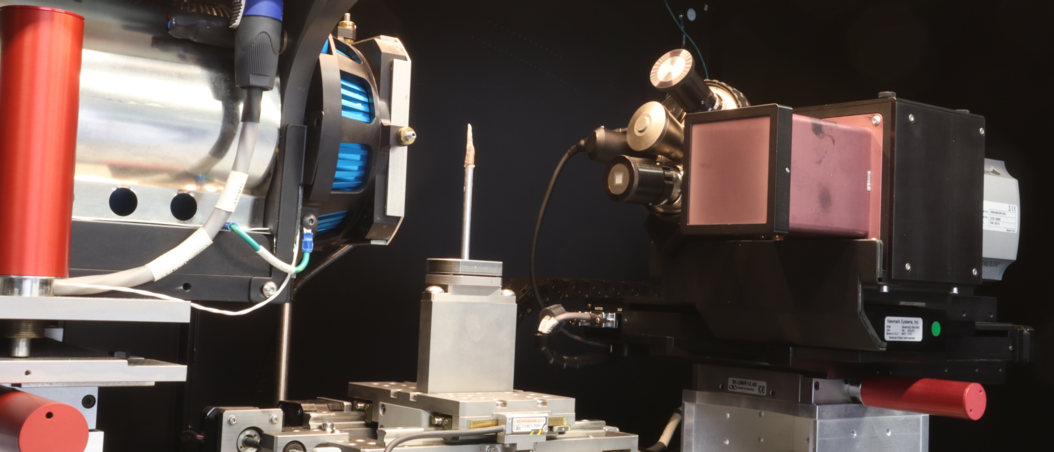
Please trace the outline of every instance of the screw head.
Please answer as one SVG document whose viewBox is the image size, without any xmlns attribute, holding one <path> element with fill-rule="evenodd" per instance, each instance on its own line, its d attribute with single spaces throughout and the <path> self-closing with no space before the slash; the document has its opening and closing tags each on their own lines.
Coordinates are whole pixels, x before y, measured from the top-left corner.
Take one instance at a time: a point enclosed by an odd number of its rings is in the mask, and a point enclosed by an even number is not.
<svg viewBox="0 0 1054 452">
<path fill-rule="evenodd" d="M 972 275 L 976 276 L 978 275 L 978 271 L 975 267 L 973 270 L 972 268 Z"/>
<path fill-rule="evenodd" d="M 786 167 L 785 170 L 786 173 L 790 173 L 790 168 L 788 167 Z"/>
<path fill-rule="evenodd" d="M 505 296 L 511 296 L 515 295 L 515 292 L 509 289 L 503 289 L 502 291 L 502 295 Z"/>
<path fill-rule="evenodd" d="M 910 263 L 906 263 L 905 265 L 905 269 L 908 271 L 911 271 L 911 267 L 912 268 Z"/>
<path fill-rule="evenodd" d="M 915 118 L 913 114 L 909 114 L 908 117 L 909 122 L 915 123 Z"/>
<path fill-rule="evenodd" d="M 413 128 L 409 127 L 403 127 L 397 130 L 397 136 L 400 144 L 406 146 L 414 143 L 416 139 L 417 135 Z"/>
<path fill-rule="evenodd" d="M 279 418 L 276 414 L 270 416 L 269 420 L 271 424 L 278 424 L 279 420 Z"/>
<path fill-rule="evenodd" d="M 317 223 L 317 217 L 312 214 L 305 216 L 302 220 L 302 225 L 306 228 L 310 229 L 314 228 Z"/>
<path fill-rule="evenodd" d="M 232 415 L 228 417 L 228 423 L 231 425 L 235 425 L 237 424 L 237 420 L 236 416 Z"/>
<path fill-rule="evenodd" d="M 264 296 L 268 297 L 272 296 L 277 293 L 278 287 L 276 283 L 272 281 L 269 281 L 261 287 L 261 291 Z"/>
<path fill-rule="evenodd" d="M 872 116 L 871 121 L 874 126 L 877 126 L 881 124 L 882 120 L 882 119 L 881 115 L 876 115 Z"/>
<path fill-rule="evenodd" d="M 426 291 L 432 293 L 444 293 L 445 291 L 442 287 L 436 286 L 430 286 L 426 288 Z"/>
<path fill-rule="evenodd" d="M 985 130 L 983 127 L 979 129 L 980 134 L 983 135 L 985 134 Z"/>
<path fill-rule="evenodd" d="M 487 452 L 498 452 L 498 448 L 496 447 L 497 446 L 491 445 L 487 447 Z"/>
</svg>

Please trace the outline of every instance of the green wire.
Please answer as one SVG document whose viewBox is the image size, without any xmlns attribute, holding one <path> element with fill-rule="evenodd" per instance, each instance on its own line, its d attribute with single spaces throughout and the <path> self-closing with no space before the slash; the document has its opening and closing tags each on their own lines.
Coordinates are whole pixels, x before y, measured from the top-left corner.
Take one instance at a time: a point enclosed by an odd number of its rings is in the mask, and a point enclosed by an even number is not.
<svg viewBox="0 0 1054 452">
<path fill-rule="evenodd" d="M 249 244 L 256 251 L 260 251 L 261 247 L 257 242 L 241 229 L 238 225 L 234 223 L 230 223 L 229 228 L 235 232 Z"/>
<path fill-rule="evenodd" d="M 708 70 L 704 59 L 702 53 L 697 45 L 691 37 L 681 25 L 677 17 L 668 3 L 668 1 L 664 0 L 664 2 L 672 18 L 684 36 L 691 42 L 697 53 L 702 64 L 704 71 L 704 75 L 706 79 L 710 79 L 709 78 Z"/>
<path fill-rule="evenodd" d="M 296 267 L 295 268 L 296 273 L 299 273 L 303 271 L 308 266 L 310 255 L 310 253 L 304 253 L 300 264 Z"/>
</svg>

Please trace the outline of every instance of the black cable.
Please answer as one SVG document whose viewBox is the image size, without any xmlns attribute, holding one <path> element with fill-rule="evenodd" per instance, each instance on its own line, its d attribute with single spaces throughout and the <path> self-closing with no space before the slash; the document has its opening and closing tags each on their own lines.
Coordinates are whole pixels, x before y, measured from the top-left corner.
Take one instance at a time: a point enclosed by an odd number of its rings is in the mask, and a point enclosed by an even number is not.
<svg viewBox="0 0 1054 452">
<path fill-rule="evenodd" d="M 554 188 L 563 168 L 569 159 L 574 155 L 583 151 L 585 147 L 585 140 L 582 140 L 567 150 L 559 162 L 555 169 L 543 199 L 539 212 L 533 234 L 530 251 L 529 274 L 534 297 L 540 310 L 545 309 L 546 305 L 542 298 L 537 281 L 536 270 L 536 252 L 539 234 L 547 207 Z"/>
<path fill-rule="evenodd" d="M 601 352 L 574 356 L 564 355 L 552 350 L 549 346 L 549 341 L 550 335 L 539 333 L 536 336 L 536 345 L 542 353 L 547 362 L 550 364 L 559 366 L 565 369 L 577 369 L 613 361 L 617 358 L 611 352 Z"/>
<path fill-rule="evenodd" d="M 578 342 L 589 345 L 600 347 L 608 348 L 613 344 L 590 340 L 572 333 L 565 328 L 561 328 L 560 332 L 569 338 Z"/>
<path fill-rule="evenodd" d="M 538 240 L 545 213 L 553 191 L 564 167 L 571 157 L 586 150 L 586 139 L 583 139 L 567 150 L 555 168 L 541 205 L 533 234 L 529 258 L 529 274 L 534 298 L 540 310 L 544 310 L 546 306 L 541 294 L 537 280 L 536 267 L 536 253 Z M 585 366 L 601 362 L 605 362 L 610 359 L 585 358 L 591 356 L 575 357 L 555 354 L 547 348 L 548 338 L 544 340 L 545 346 L 540 347 L 551 364 L 554 360 L 575 363 L 572 367 L 576 368 L 580 367 L 579 361 L 580 357 Z M 570 332 L 565 329 L 560 329 L 562 333 L 569 338 L 581 343 L 598 347 L 610 348 L 611 344 L 589 340 Z M 601 355 L 611 358 L 609 353 L 597 353 Z"/>
<path fill-rule="evenodd" d="M 326 268 L 330 266 L 341 257 L 356 247 L 352 245 L 344 245 L 341 247 L 304 273 L 298 274 L 291 298 L 291 299 L 295 298 L 297 291 L 309 281 Z"/>
</svg>

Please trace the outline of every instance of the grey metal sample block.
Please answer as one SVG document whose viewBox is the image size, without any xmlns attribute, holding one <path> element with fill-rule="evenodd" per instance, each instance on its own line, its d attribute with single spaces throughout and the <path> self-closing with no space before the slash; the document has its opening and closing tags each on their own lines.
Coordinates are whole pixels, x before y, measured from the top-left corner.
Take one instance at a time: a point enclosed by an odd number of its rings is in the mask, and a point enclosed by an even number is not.
<svg viewBox="0 0 1054 452">
<path fill-rule="evenodd" d="M 428 274 L 425 282 L 435 289 L 425 291 L 422 299 L 417 388 L 422 392 L 433 394 L 449 393 L 512 391 L 515 353 L 516 304 L 514 295 L 501 295 L 501 277 Z"/>
</svg>

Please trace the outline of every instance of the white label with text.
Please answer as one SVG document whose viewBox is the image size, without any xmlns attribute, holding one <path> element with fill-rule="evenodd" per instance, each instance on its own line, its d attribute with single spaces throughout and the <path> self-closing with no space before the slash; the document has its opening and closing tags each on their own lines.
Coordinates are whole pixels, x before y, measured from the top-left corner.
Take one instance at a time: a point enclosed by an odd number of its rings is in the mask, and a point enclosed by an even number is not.
<svg viewBox="0 0 1054 452">
<path fill-rule="evenodd" d="M 511 419 L 512 423 L 512 432 L 514 433 L 529 432 L 546 429 L 547 427 L 547 417 L 528 417 L 526 418 L 517 418 Z"/>
<path fill-rule="evenodd" d="M 923 318 L 901 317 L 886 317 L 884 335 L 885 341 L 900 342 L 921 342 L 923 339 Z"/>
<path fill-rule="evenodd" d="M 1018 228 L 1019 206 L 1014 204 L 985 201 L 983 203 L 983 229 L 1000 232 L 1013 233 L 1018 233 Z"/>
<path fill-rule="evenodd" d="M 768 395 L 768 387 L 766 382 L 736 378 L 729 378 L 728 380 L 727 389 L 732 392 L 756 395 Z"/>
</svg>

